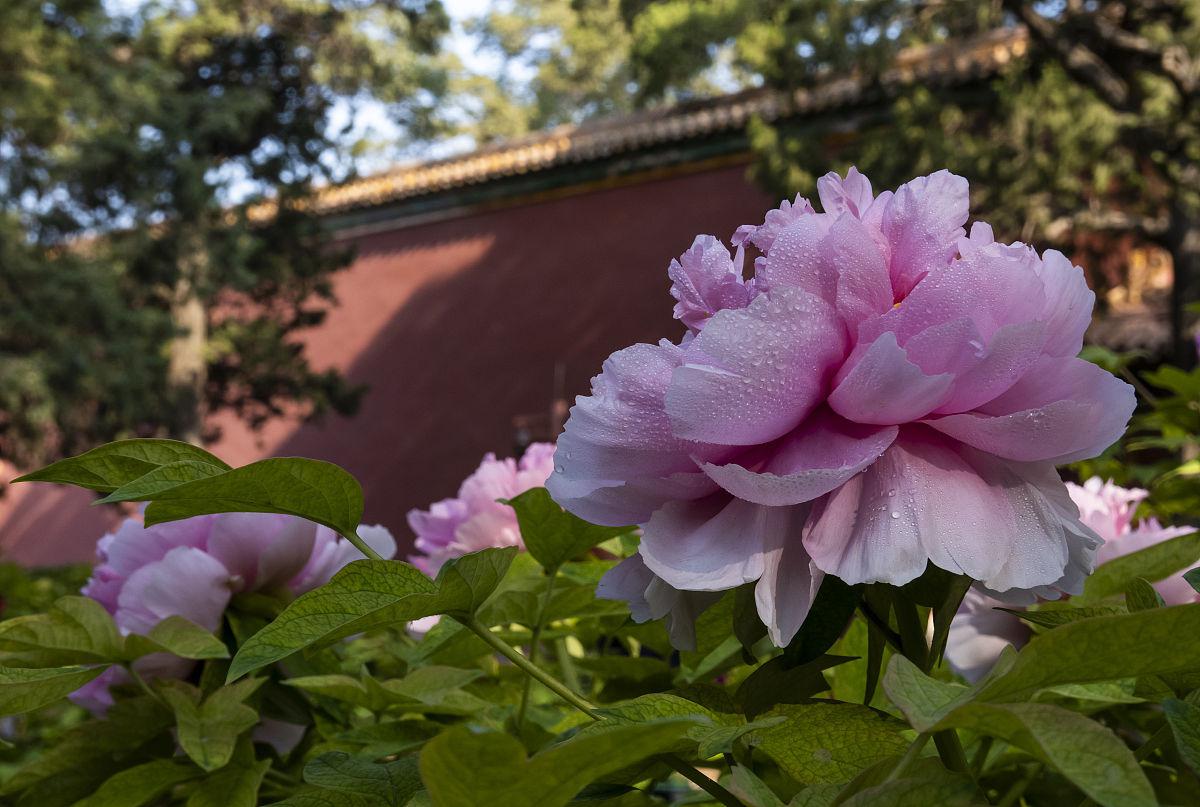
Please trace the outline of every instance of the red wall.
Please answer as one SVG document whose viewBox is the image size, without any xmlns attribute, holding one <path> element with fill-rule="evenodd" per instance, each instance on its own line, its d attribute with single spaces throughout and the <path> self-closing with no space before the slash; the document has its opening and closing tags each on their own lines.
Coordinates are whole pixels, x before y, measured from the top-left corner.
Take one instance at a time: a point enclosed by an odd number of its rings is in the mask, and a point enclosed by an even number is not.
<svg viewBox="0 0 1200 807">
<path fill-rule="evenodd" d="M 403 547 L 411 538 L 403 516 L 410 509 L 452 494 L 485 452 L 510 453 L 513 437 L 512 416 L 547 410 L 552 397 L 555 362 L 565 362 L 568 397 L 584 392 L 608 353 L 635 342 L 680 337 L 682 327 L 672 319 L 666 267 L 671 258 L 685 250 L 698 232 L 727 238 L 738 224 L 760 221 L 772 201 L 746 182 L 743 167 L 734 166 L 515 206 L 361 237 L 356 262 L 335 281 L 339 305 L 309 340 L 310 355 L 317 367 L 336 366 L 371 387 L 356 418 L 303 426 L 277 421 L 256 436 L 224 418 L 224 437 L 213 451 L 237 465 L 268 454 L 309 456 L 340 463 L 359 478 L 366 492 L 366 521 L 389 526 Z M 11 490 L 0 506 L 0 545 L 5 557 L 33 565 L 90 559 L 94 542 L 106 525 L 98 508 L 87 508 L 87 496 Z"/>
</svg>

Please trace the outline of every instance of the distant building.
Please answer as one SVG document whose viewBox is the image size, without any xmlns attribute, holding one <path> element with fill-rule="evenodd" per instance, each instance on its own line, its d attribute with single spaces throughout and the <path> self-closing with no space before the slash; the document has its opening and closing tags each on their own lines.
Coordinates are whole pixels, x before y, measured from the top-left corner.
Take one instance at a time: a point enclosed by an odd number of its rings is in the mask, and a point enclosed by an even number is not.
<svg viewBox="0 0 1200 807">
<path fill-rule="evenodd" d="M 755 114 L 768 119 L 802 116 L 829 122 L 835 137 L 904 81 L 959 87 L 987 80 L 1025 49 L 1025 37 L 1008 33 L 969 46 L 908 53 L 878 84 L 845 77 L 790 96 L 761 90 L 555 130 L 443 160 L 417 164 L 320 192 L 315 201 L 339 239 L 358 251 L 354 264 L 334 279 L 339 306 L 305 339 L 314 366 L 338 368 L 370 388 L 357 418 L 305 425 L 277 420 L 256 434 L 230 418 L 217 418 L 224 435 L 213 451 L 237 465 L 268 455 L 302 455 L 338 462 L 360 478 L 366 493 L 366 521 L 389 526 L 403 547 L 410 539 L 404 513 L 451 494 L 487 451 L 509 455 L 531 440 L 552 437 L 565 414 L 566 400 L 584 391 L 610 352 L 631 343 L 681 335 L 682 327 L 671 319 L 666 266 L 701 232 L 727 238 L 739 224 L 756 223 L 778 202 L 748 182 L 745 124 Z M 0 556 L 31 565 L 90 560 L 95 540 L 119 514 L 90 507 L 87 492 L 18 484 L 0 500 Z"/>
</svg>

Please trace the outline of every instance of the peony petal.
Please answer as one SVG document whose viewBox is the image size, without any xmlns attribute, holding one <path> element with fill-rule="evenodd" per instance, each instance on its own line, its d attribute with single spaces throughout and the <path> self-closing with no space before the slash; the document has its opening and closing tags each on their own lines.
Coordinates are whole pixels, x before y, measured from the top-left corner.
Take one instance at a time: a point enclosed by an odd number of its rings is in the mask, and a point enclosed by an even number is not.
<svg viewBox="0 0 1200 807">
<path fill-rule="evenodd" d="M 773 454 L 760 470 L 754 471 L 735 463 L 720 465 L 705 463 L 702 467 L 705 473 L 734 496 L 757 504 L 772 506 L 796 505 L 826 494 L 875 461 L 896 438 L 897 427 L 872 427 L 850 422 L 825 409 L 820 409 L 795 431 L 781 439 L 773 449 Z"/>
<path fill-rule="evenodd" d="M 971 452 L 965 454 L 952 443 L 918 427 L 907 427 L 879 461 L 823 500 L 815 510 L 806 531 L 805 545 L 819 568 L 852 584 L 869 581 L 903 584 L 923 573 L 927 560 L 944 569 L 977 579 L 1027 587 L 1052 583 L 1061 576 L 1068 555 L 1061 521 L 1037 492 L 1001 464 Z M 1018 547 L 1031 557 L 1013 560 Z"/>
<path fill-rule="evenodd" d="M 565 474 L 555 476 L 546 485 L 556 502 L 575 515 L 591 523 L 608 526 L 623 526 L 644 523 L 650 518 L 652 513 L 668 501 L 699 499 L 716 492 L 720 487 L 706 475 L 698 471 L 694 473 L 678 473 L 659 478 L 640 477 L 624 483 L 615 483 L 605 487 L 596 487 L 594 482 L 587 480 L 576 482 L 566 478 Z"/>
<path fill-rule="evenodd" d="M 1136 405 L 1136 399 L 1132 387 L 1091 363 L 1076 358 L 1043 358 L 1004 394 L 974 412 L 928 419 L 927 423 L 945 434 L 996 456 L 1022 461 L 1046 461 L 1058 464 L 1096 456 L 1122 435 Z"/>
<path fill-rule="evenodd" d="M 1000 327 L 992 337 L 987 347 L 976 352 L 973 363 L 956 374 L 949 399 L 938 407 L 937 414 L 966 412 L 994 399 L 1012 387 L 1037 361 L 1041 351 L 1045 330 L 1042 322 L 1025 322 Z"/>
<path fill-rule="evenodd" d="M 824 251 L 837 272 L 835 299 L 837 311 L 852 334 L 856 334 L 859 324 L 866 319 L 889 311 L 893 304 L 893 294 L 886 262 L 863 223 L 849 214 L 844 214 L 832 225 L 823 245 Z"/>
<path fill-rule="evenodd" d="M 898 188 L 883 216 L 882 229 L 892 246 L 890 274 L 897 299 L 903 299 L 924 276 L 936 267 L 947 265 L 958 250 L 958 240 L 964 233 L 963 226 L 967 220 L 969 203 L 968 184 L 965 179 L 942 170 L 928 176 L 915 179 Z"/>
<path fill-rule="evenodd" d="M 1088 288 L 1082 268 L 1073 265 L 1063 254 L 1055 250 L 1047 250 L 1042 256 L 1039 274 L 1045 289 L 1045 298 L 1042 317 L 1046 324 L 1046 339 L 1044 350 L 1049 356 L 1074 357 L 1082 350 L 1084 332 L 1090 324 L 1096 295 Z"/>
<path fill-rule="evenodd" d="M 992 489 L 948 443 L 925 431 L 907 427 L 877 463 L 828 496 L 814 512 L 803 542 L 819 568 L 853 585 L 862 582 L 887 582 L 900 586 L 922 574 L 928 561 L 957 574 L 966 574 L 977 580 L 985 577 L 1002 565 L 1015 524 L 1003 493 Z"/>
<path fill-rule="evenodd" d="M 740 246 L 747 240 L 763 252 L 769 252 L 780 232 L 802 218 L 814 214 L 814 210 L 809 200 L 797 195 L 792 203 L 785 199 L 778 208 L 767 212 L 763 225 L 743 225 L 738 227 L 732 239 L 733 246 Z"/>
<path fill-rule="evenodd" d="M 755 281 L 758 287 L 769 291 L 785 287 L 803 290 L 831 304 L 836 300 L 838 270 L 826 248 L 825 241 L 832 219 L 822 215 L 811 215 L 800 218 L 778 234 L 764 261 L 756 270 Z"/>
<path fill-rule="evenodd" d="M 743 253 L 740 246 L 732 259 L 729 251 L 719 240 L 709 234 L 696 237 L 691 248 L 677 260 L 672 260 L 667 272 L 673 282 L 669 292 L 678 301 L 674 309 L 674 316 L 693 330 L 700 330 L 713 314 L 725 308 L 741 308 L 748 304 L 752 291 L 745 283 L 742 276 Z"/>
<path fill-rule="evenodd" d="M 640 555 L 634 555 L 620 562 L 603 576 L 597 587 L 596 597 L 628 602 L 633 620 L 640 623 L 664 617 L 672 645 L 681 650 L 695 650 L 695 620 L 701 613 L 720 599 L 722 592 L 681 591 L 670 586 L 648 569 Z"/>
<path fill-rule="evenodd" d="M 825 575 L 811 561 L 803 546 L 799 529 L 788 534 L 772 533 L 777 542 L 767 549 L 763 574 L 755 586 L 755 599 L 758 613 L 773 643 L 778 647 L 787 647 L 807 617 Z M 797 527 L 805 514 L 806 508 L 794 508 Z"/>
<path fill-rule="evenodd" d="M 226 567 L 231 574 L 240 578 L 245 590 L 258 590 L 285 583 L 294 577 L 303 569 L 312 553 L 317 527 L 315 523 L 293 516 L 264 513 L 222 513 L 215 519 L 206 550 Z"/>
<path fill-rule="evenodd" d="M 901 424 L 918 419 L 936 408 L 947 396 L 954 379 L 951 374 L 927 375 L 908 359 L 907 352 L 897 344 L 895 333 L 886 332 L 864 349 L 855 351 L 860 356 L 847 362 L 828 401 L 831 408 L 844 417 L 855 422 L 882 425 Z"/>
<path fill-rule="evenodd" d="M 931 268 L 926 276 L 895 308 L 884 315 L 882 328 L 896 332 L 899 343 L 907 347 L 909 340 L 926 329 L 962 318 L 970 319 L 981 344 L 962 343 L 957 346 L 969 354 L 976 354 L 1005 325 L 1040 321 L 1046 292 L 1037 272 L 1038 260 L 1034 252 L 1025 246 L 1011 247 L 996 244 L 955 261 Z"/>
<path fill-rule="evenodd" d="M 648 568 L 670 585 L 678 589 L 714 591 L 732 588 L 758 579 L 764 572 L 766 547 L 776 545 L 788 535 L 799 535 L 803 517 L 802 508 L 777 508 L 760 506 L 721 494 L 716 494 L 705 499 L 692 502 L 671 502 L 655 513 L 645 526 L 640 552 Z"/>
<path fill-rule="evenodd" d="M 831 307 L 812 295 L 789 288 L 780 288 L 758 297 L 745 309 L 720 311 L 687 347 L 684 363 L 674 371 L 665 399 L 673 433 L 683 439 L 719 445 L 754 445 L 775 439 L 794 429 L 821 400 L 829 370 L 844 354 L 846 339 Z"/>
<path fill-rule="evenodd" d="M 220 561 L 201 550 L 189 547 L 179 547 L 169 551 L 162 560 L 143 566 L 130 576 L 120 594 L 118 610 L 115 617 L 118 626 L 125 632 L 145 634 L 161 620 L 173 615 L 182 616 L 213 632 L 220 627 L 222 614 L 230 599 L 230 573 Z"/>
<path fill-rule="evenodd" d="M 664 397 L 673 371 L 682 360 L 681 348 L 665 341 L 657 345 L 637 345 L 615 353 L 605 363 L 603 372 L 592 380 L 592 395 L 579 397 L 557 445 L 555 470 L 545 485 L 557 503 L 586 520 L 616 526 L 645 522 L 662 503 L 695 489 L 697 497 L 711 492 L 716 487 L 701 474 L 690 456 L 706 448 L 676 438 L 664 407 Z"/>
<path fill-rule="evenodd" d="M 871 184 L 868 178 L 859 172 L 856 167 L 850 167 L 844 180 L 835 172 L 830 172 L 817 180 L 818 193 L 824 213 L 837 216 L 846 213 L 860 219 L 871 206 L 874 201 Z"/>
</svg>

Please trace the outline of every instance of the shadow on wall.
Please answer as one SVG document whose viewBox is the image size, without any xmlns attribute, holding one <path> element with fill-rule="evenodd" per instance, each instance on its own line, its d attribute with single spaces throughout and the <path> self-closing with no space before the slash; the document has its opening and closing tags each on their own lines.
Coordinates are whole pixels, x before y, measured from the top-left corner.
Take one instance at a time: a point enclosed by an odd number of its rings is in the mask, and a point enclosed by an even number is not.
<svg viewBox="0 0 1200 807">
<path fill-rule="evenodd" d="M 343 465 L 362 482 L 366 496 L 366 521 L 391 528 L 404 556 L 412 539 L 404 519 L 407 511 L 451 495 L 485 452 L 512 453 L 514 416 L 545 411 L 552 401 L 556 362 L 565 364 L 568 397 L 585 392 L 610 352 L 633 343 L 680 338 L 683 327 L 672 319 L 666 266 L 702 232 L 726 239 L 739 224 L 761 221 L 770 201 L 746 181 L 744 168 L 736 166 L 486 212 L 360 238 L 356 262 L 335 281 L 339 305 L 307 341 L 314 366 L 337 366 L 370 388 L 356 417 L 300 426 L 279 421 L 256 436 L 226 419 L 216 453 L 237 465 L 268 454 L 313 456 Z M 67 535 L 56 524 L 50 540 L 57 552 L 37 551 L 26 528 L 14 540 L 0 539 L 22 563 L 42 563 L 89 559 L 103 524 L 76 538 L 74 521 Z"/>
</svg>

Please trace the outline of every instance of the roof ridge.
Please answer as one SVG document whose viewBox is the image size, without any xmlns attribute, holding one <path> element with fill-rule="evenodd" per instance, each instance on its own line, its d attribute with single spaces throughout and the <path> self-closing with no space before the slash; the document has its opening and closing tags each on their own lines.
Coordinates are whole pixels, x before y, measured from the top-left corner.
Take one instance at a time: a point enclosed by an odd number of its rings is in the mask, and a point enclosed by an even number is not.
<svg viewBox="0 0 1200 807">
<path fill-rule="evenodd" d="M 323 215 L 361 208 L 570 163 L 603 158 L 623 151 L 739 128 L 755 115 L 771 120 L 790 115 L 811 113 L 860 101 L 873 84 L 884 89 L 919 79 L 939 79 L 949 84 L 990 75 L 1026 52 L 1028 38 L 1024 27 L 1000 28 L 965 42 L 949 42 L 908 48 L 898 55 L 894 65 L 880 74 L 878 84 L 858 74 L 834 76 L 813 86 L 789 92 L 759 87 L 720 96 L 701 98 L 575 124 L 565 124 L 546 130 L 491 144 L 459 155 L 409 163 L 316 191 L 312 206 Z"/>
</svg>

